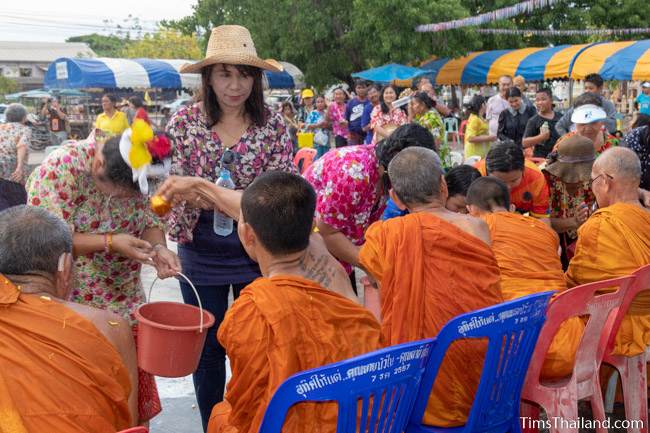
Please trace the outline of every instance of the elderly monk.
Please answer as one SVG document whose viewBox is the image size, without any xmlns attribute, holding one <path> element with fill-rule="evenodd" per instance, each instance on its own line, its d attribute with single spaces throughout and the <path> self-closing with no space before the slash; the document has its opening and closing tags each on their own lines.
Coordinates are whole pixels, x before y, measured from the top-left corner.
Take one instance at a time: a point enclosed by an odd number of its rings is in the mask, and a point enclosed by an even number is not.
<svg viewBox="0 0 650 433">
<path fill-rule="evenodd" d="M 350 297 L 354 297 L 345 269 L 329 254 L 318 236 L 310 241 L 316 202 L 316 193 L 309 183 L 299 176 L 276 171 L 259 176 L 242 194 L 215 186 L 209 182 L 187 178 L 171 178 L 162 185 L 159 194 L 173 201 L 188 197 L 185 193 L 192 191 L 207 202 L 239 220 L 238 231 L 243 245 L 250 257 L 258 263 L 263 276 L 246 287 L 227 313 L 218 333 L 219 341 L 227 351 L 233 375 L 227 386 L 225 400 L 214 407 L 207 432 L 257 433 L 268 403 L 278 386 L 291 375 L 303 370 L 313 368 L 368 352 L 380 347 L 380 326 L 370 312 L 351 300 L 326 287 L 333 287 Z M 335 404 L 302 404 L 291 409 L 285 423 L 285 431 L 293 433 L 312 432 L 317 425 L 323 433 L 336 431 L 337 409 Z"/>
<path fill-rule="evenodd" d="M 110 433 L 130 427 L 137 418 L 137 374 L 134 343 L 128 323 L 112 313 L 65 301 L 72 282 L 72 233 L 63 221 L 41 208 L 18 206 L 0 212 L 0 289 L 0 431 L 15 433 L 37 432 L 92 433 Z"/>
<path fill-rule="evenodd" d="M 366 242 L 360 249 L 357 262 L 379 283 L 382 324 L 382 338 L 386 344 L 391 345 L 435 336 L 446 322 L 460 314 L 502 302 L 499 286 L 499 268 L 490 247 L 488 226 L 480 219 L 447 210 L 445 204 L 448 194 L 439 157 L 431 150 L 413 146 L 402 151 L 389 164 L 388 171 L 392 187 L 390 196 L 401 209 L 408 209 L 409 215 L 373 224 L 366 233 Z M 485 346 L 478 341 L 454 343 L 446 357 L 434 386 L 423 421 L 427 425 L 450 427 L 464 424 L 471 406 L 482 368 Z"/>
<path fill-rule="evenodd" d="M 492 241 L 492 248 L 501 272 L 501 290 L 505 301 L 549 290 L 560 291 L 567 290 L 559 254 L 559 240 L 556 232 L 538 219 L 510 212 L 509 192 L 505 183 L 495 177 L 483 177 L 474 181 L 470 187 L 466 200 L 471 215 L 480 217 L 488 224 Z M 571 374 L 575 360 L 575 354 L 584 330 L 584 323 L 578 316 L 564 323 L 553 341 L 546 358 L 542 372 L 543 378 L 560 378 Z"/>
<path fill-rule="evenodd" d="M 573 286 L 628 275 L 645 265 L 650 264 L 650 212 L 640 204 L 638 191 L 641 175 L 640 161 L 632 150 L 618 147 L 607 150 L 597 159 L 592 168 L 591 186 L 600 209 L 593 214 L 578 230 L 578 238 L 575 255 L 570 262 L 566 275 L 568 286 Z M 632 302 L 618 332 L 613 353 L 616 355 L 633 356 L 640 354 L 650 345 L 650 291 L 642 291 Z"/>
</svg>

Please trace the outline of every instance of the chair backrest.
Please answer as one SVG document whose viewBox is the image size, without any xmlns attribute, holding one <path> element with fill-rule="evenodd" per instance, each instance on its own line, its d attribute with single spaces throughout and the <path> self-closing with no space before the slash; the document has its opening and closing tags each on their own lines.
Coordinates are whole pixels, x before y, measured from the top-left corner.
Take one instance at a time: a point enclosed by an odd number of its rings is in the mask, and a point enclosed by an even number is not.
<svg viewBox="0 0 650 433">
<path fill-rule="evenodd" d="M 614 345 L 620 324 L 628 311 L 632 302 L 639 293 L 645 290 L 650 290 L 650 265 L 645 265 L 633 273 L 634 279 L 628 288 L 622 301 L 615 319 L 611 325 L 611 329 L 609 331 L 610 336 L 607 345 L 606 353 L 611 353 Z"/>
<path fill-rule="evenodd" d="M 302 372 L 287 379 L 276 391 L 268 405 L 259 432 L 263 433 L 280 433 L 288 411 L 294 404 L 305 402 L 323 402 L 334 401 L 338 403 L 337 432 L 401 433 L 407 423 L 434 340 L 429 339 L 390 347 L 326 366 Z"/>
<path fill-rule="evenodd" d="M 512 426 L 519 422 L 520 394 L 527 368 L 545 318 L 545 314 L 549 300 L 554 292 L 544 292 L 531 295 L 458 316 L 447 323 L 439 333 L 428 363 L 410 420 L 410 424 L 416 426 L 420 425 L 440 366 L 448 348 L 454 341 L 467 338 L 480 339 L 488 338 L 488 347 L 479 384 L 464 431 L 480 431 L 484 432 L 512 430 Z M 466 362 L 478 362 L 469 358 Z"/>
<path fill-rule="evenodd" d="M 546 323 L 542 329 L 529 367 L 524 387 L 528 388 L 536 386 L 539 382 L 541 370 L 549 348 L 562 323 L 572 317 L 589 315 L 582 338 L 577 350 L 573 374 L 578 382 L 592 377 L 594 371 L 598 369 L 604 354 L 604 345 L 601 341 L 603 337 L 603 329 L 611 324 L 615 318 L 615 313 L 618 309 L 629 286 L 634 279 L 633 275 L 619 278 L 581 285 L 560 293 L 549 305 Z M 598 291 L 611 288 L 615 291 L 597 295 Z"/>
<path fill-rule="evenodd" d="M 446 133 L 458 133 L 459 123 L 458 124 L 458 119 L 454 117 L 447 117 L 443 120 Z"/>
<path fill-rule="evenodd" d="M 294 165 L 297 167 L 300 174 L 303 174 L 307 169 L 313 162 L 313 160 L 317 153 L 316 149 L 310 148 L 301 148 L 296 154 L 294 158 Z"/>
</svg>

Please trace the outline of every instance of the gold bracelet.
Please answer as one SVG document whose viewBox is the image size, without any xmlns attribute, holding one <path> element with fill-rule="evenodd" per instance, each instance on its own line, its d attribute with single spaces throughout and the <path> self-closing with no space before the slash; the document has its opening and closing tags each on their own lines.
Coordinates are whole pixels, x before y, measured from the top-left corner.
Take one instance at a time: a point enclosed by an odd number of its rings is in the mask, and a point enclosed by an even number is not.
<svg viewBox="0 0 650 433">
<path fill-rule="evenodd" d="M 107 253 L 112 253 L 113 251 L 113 234 L 111 233 L 107 233 L 106 236 L 106 245 Z"/>
</svg>

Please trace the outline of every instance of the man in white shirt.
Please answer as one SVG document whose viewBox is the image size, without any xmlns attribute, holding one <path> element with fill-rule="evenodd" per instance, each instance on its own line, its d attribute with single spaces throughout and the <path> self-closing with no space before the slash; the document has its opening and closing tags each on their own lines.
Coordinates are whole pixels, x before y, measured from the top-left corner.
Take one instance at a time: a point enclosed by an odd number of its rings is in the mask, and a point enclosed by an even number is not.
<svg viewBox="0 0 650 433">
<path fill-rule="evenodd" d="M 498 85 L 499 93 L 489 98 L 487 102 L 486 111 L 486 118 L 489 123 L 489 135 L 497 136 L 499 117 L 502 111 L 506 110 L 509 106 L 507 95 L 508 91 L 512 85 L 513 81 L 511 76 L 504 75 L 499 78 Z"/>
</svg>

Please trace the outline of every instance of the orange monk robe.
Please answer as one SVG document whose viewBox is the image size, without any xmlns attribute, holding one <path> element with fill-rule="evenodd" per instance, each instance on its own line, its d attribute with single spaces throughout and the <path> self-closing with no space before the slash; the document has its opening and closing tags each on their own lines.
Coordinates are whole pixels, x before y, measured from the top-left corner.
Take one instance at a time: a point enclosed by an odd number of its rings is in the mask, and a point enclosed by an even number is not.
<svg viewBox="0 0 650 433">
<path fill-rule="evenodd" d="M 498 212 L 482 215 L 490 230 L 493 250 L 501 272 L 501 290 L 505 300 L 510 300 L 532 294 L 551 290 L 560 292 L 566 290 L 566 284 L 560 258 L 558 254 L 559 238 L 552 229 L 538 219 L 508 212 Z M 570 375 L 575 361 L 575 355 L 584 331 L 584 323 L 578 316 L 568 320 L 560 327 L 548 351 L 542 371 L 543 378 L 557 378 Z"/>
<path fill-rule="evenodd" d="M 628 203 L 618 203 L 596 211 L 578 230 L 578 238 L 576 252 L 569 265 L 566 275 L 568 286 L 574 286 L 629 275 L 642 266 L 650 264 L 650 211 Z M 633 301 L 627 314 L 623 320 L 618 332 L 613 353 L 616 355 L 633 356 L 640 354 L 650 345 L 650 290 L 641 292 Z"/>
<path fill-rule="evenodd" d="M 91 322 L 59 302 L 44 296 L 23 294 L 9 281 L 0 274 L 0 433 L 46 432 L 69 433 L 112 433 L 132 426 L 128 402 L 131 386 L 128 372 L 119 353 Z"/>
<path fill-rule="evenodd" d="M 267 406 L 276 389 L 290 376 L 301 371 L 321 366 L 369 352 L 380 348 L 380 326 L 371 313 L 360 305 L 307 279 L 288 275 L 257 279 L 246 287 L 227 313 L 218 333 L 218 339 L 225 349 L 230 361 L 232 377 L 227 386 L 225 400 L 214 407 L 208 429 L 208 433 L 257 433 Z M 308 403 L 295 406 L 288 412 L 283 433 L 332 433 L 336 432 L 337 406 L 331 403 L 321 404 Z"/>
<path fill-rule="evenodd" d="M 382 339 L 388 346 L 435 336 L 449 320 L 460 314 L 497 304 L 503 301 L 499 287 L 499 268 L 490 247 L 481 240 L 446 221 L 428 213 L 415 213 L 373 224 L 368 230 L 359 257 L 361 266 L 380 283 Z M 445 427 L 463 425 L 466 421 L 480 377 L 486 345 L 475 341 L 455 342 L 444 360 L 433 388 L 423 420 L 424 424 Z"/>
</svg>

